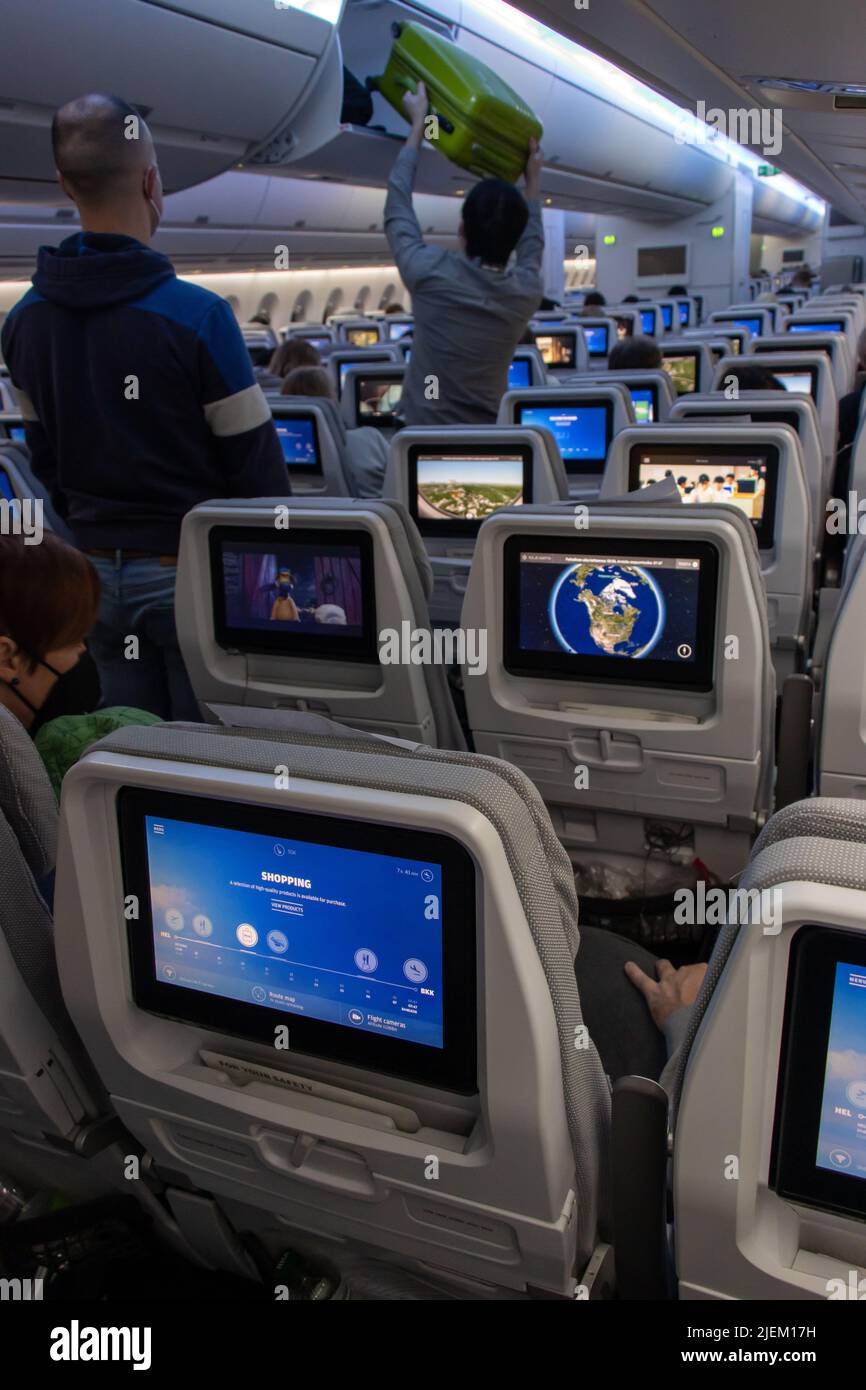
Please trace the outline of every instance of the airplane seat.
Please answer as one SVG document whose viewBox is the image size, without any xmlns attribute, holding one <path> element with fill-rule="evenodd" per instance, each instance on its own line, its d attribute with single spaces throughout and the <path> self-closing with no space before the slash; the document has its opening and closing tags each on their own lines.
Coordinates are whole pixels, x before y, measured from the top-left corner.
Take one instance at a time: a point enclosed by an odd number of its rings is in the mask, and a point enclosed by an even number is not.
<svg viewBox="0 0 866 1390">
<path fill-rule="evenodd" d="M 293 494 L 301 496 L 343 497 L 354 495 L 355 480 L 350 467 L 346 430 L 335 402 L 324 397 L 280 396 L 270 400 L 274 425 L 282 446 Z"/>
<path fill-rule="evenodd" d="M 825 486 L 829 493 L 835 471 L 838 424 L 838 400 L 830 362 L 825 353 L 812 351 L 774 351 L 765 364 L 788 391 L 794 394 L 809 394 L 814 401 L 818 415 L 824 463 Z M 728 378 L 742 362 L 742 358 L 732 354 L 719 360 L 711 387 L 713 393 L 724 392 Z"/>
<path fill-rule="evenodd" d="M 30 1191 L 37 1185 L 82 1197 L 97 1196 L 119 1187 L 124 1168 L 107 1096 L 72 1024 L 61 993 L 55 957 L 50 901 L 57 846 L 57 809 L 51 785 L 31 739 L 17 719 L 0 706 L 0 862 L 3 871 L 0 898 L 0 1173 Z"/>
<path fill-rule="evenodd" d="M 743 868 L 751 841 L 770 808 L 774 767 L 775 680 L 757 546 L 750 522 L 732 506 L 707 505 L 698 508 L 621 498 L 587 504 L 515 509 L 495 513 L 481 526 L 463 610 L 463 626 L 486 623 L 490 635 L 487 670 L 465 679 L 468 720 L 477 751 L 511 761 L 537 784 L 562 842 L 579 871 L 592 862 L 643 874 L 649 841 L 670 840 L 673 827 L 694 858 L 724 879 Z M 629 642 L 640 659 L 627 662 L 614 650 Z M 635 581 L 646 595 L 647 615 L 633 602 Z M 583 587 L 576 599 L 568 586 Z"/>
<path fill-rule="evenodd" d="M 830 486 L 824 467 L 817 408 L 811 396 L 787 393 L 783 398 L 776 390 L 764 391 L 742 390 L 735 399 L 730 399 L 718 392 L 697 393 L 680 398 L 671 409 L 670 420 L 695 422 L 699 419 L 717 418 L 719 422 L 736 423 L 738 417 L 751 417 L 752 424 L 772 420 L 773 415 L 786 415 L 793 418 L 779 423 L 791 423 L 798 435 L 811 505 L 813 533 L 816 555 L 820 555 L 825 535 L 825 509 Z"/>
<path fill-rule="evenodd" d="M 121 731 L 93 746 L 65 779 L 58 874 L 57 943 L 64 997 L 119 1113 L 150 1153 L 181 1229 L 200 1253 L 220 1264 L 232 1233 L 254 1233 L 273 1254 L 322 1239 L 334 1263 L 369 1254 L 480 1298 L 534 1291 L 570 1296 L 605 1263 L 598 1230 L 606 1208 L 604 1169 L 610 1093 L 598 1056 L 583 1027 L 573 963 L 579 941 L 573 880 L 539 796 L 519 770 L 485 757 L 363 738 L 163 725 Z M 117 904 L 132 894 L 141 916 L 124 929 Z"/>
<path fill-rule="evenodd" d="M 820 706 L 817 719 L 816 781 L 819 796 L 866 799 L 866 662 L 864 658 L 863 635 L 866 618 L 866 565 L 862 562 L 866 551 L 866 535 L 858 534 L 850 540 L 846 553 L 842 580 L 834 610 L 829 613 L 820 629 L 821 641 L 815 651 L 816 681 L 820 683 Z"/>
<path fill-rule="evenodd" d="M 670 1066 L 671 1113 L 674 1119 L 673 1210 L 679 1297 L 687 1299 L 794 1299 L 859 1297 L 866 1268 L 864 1080 L 856 1065 L 866 1049 L 861 995 L 866 982 L 866 808 L 861 801 L 815 797 L 790 805 L 767 821 L 739 887 L 743 894 L 719 937 L 683 1043 Z"/>
<path fill-rule="evenodd" d="M 593 497 L 598 493 L 605 462 L 612 441 L 618 432 L 634 422 L 634 411 L 628 386 L 616 381 L 612 382 L 598 373 L 554 386 L 524 388 L 506 391 L 501 400 L 498 416 L 498 426 L 541 428 L 552 433 L 566 471 L 570 495 L 576 497 Z"/>
<path fill-rule="evenodd" d="M 568 499 L 568 479 L 554 437 L 546 427 L 512 427 L 501 425 L 489 427 L 405 427 L 392 438 L 383 495 L 397 499 L 407 510 L 421 535 L 433 574 L 430 614 L 432 621 L 458 624 L 479 525 L 495 505 L 513 505 L 520 501 L 553 502 Z M 477 497 L 458 484 L 458 474 L 464 482 L 481 484 Z M 459 491 L 446 492 L 452 482 Z M 476 479 L 471 477 L 472 468 L 478 469 Z M 484 494 L 485 481 L 490 490 Z"/>
<path fill-rule="evenodd" d="M 466 747 L 450 691 L 447 662 L 436 660 L 428 609 L 433 575 L 420 537 L 405 508 L 391 500 L 293 498 L 214 500 L 194 508 L 183 518 L 175 608 L 180 648 L 205 721 L 279 726 L 286 710 L 311 710 L 370 731 L 451 748 Z M 278 604 L 286 616 L 275 616 Z"/>
<path fill-rule="evenodd" d="M 849 346 L 849 341 L 845 333 L 833 333 L 796 334 L 784 333 L 758 339 L 754 351 L 759 358 L 791 350 L 791 342 L 798 342 L 805 352 L 820 351 L 829 361 L 837 398 L 841 398 L 853 389 L 855 374 L 855 359 Z"/>
<path fill-rule="evenodd" d="M 19 404 L 15 393 L 11 384 L 11 380 L 7 377 L 0 376 L 0 411 L 13 413 L 19 411 Z"/>
<path fill-rule="evenodd" d="M 71 543 L 72 537 L 67 525 L 59 516 L 41 483 L 37 480 L 31 468 L 29 453 L 25 445 L 0 441 L 0 499 L 4 498 L 10 503 L 40 502 L 45 526 L 61 538 Z"/>
<path fill-rule="evenodd" d="M 702 422 L 698 425 L 687 420 L 621 430 L 610 446 L 600 498 L 618 497 L 640 488 L 663 473 L 687 479 L 682 500 L 693 509 L 700 503 L 700 478 L 737 476 L 729 483 L 728 502 L 748 519 L 758 542 L 773 659 L 779 683 L 803 668 L 812 627 L 814 531 L 810 499 L 799 436 L 788 424 Z M 707 483 L 706 496 L 714 502 L 720 499 Z"/>
</svg>

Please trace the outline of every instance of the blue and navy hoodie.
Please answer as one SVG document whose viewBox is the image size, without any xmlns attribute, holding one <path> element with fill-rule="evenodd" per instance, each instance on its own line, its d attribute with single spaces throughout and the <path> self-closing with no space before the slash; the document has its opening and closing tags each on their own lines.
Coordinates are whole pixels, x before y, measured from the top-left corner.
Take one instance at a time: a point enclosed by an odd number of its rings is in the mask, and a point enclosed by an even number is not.
<svg viewBox="0 0 866 1390">
<path fill-rule="evenodd" d="M 19 396 L 33 468 L 81 548 L 132 548 L 158 554 L 177 553 L 182 516 L 195 504 L 213 497 L 281 496 L 290 492 L 287 470 L 265 397 L 256 382 L 240 329 L 228 304 L 210 291 L 178 279 L 169 258 L 126 236 L 83 232 L 69 237 L 57 248 L 41 247 L 32 287 L 8 314 L 2 329 L 2 352 Z"/>
</svg>

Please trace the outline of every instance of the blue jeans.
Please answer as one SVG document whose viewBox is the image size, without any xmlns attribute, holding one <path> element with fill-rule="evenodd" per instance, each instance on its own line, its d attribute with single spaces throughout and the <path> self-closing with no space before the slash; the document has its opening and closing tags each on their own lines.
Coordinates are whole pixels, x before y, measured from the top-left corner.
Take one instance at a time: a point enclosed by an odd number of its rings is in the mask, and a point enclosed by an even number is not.
<svg viewBox="0 0 866 1390">
<path fill-rule="evenodd" d="M 105 706 L 125 705 L 147 710 L 165 719 L 200 721 L 199 709 L 178 646 L 174 615 L 176 567 L 161 564 L 158 557 L 124 560 L 119 550 L 112 559 L 90 555 L 101 581 L 102 593 L 97 621 L 87 643 L 98 668 Z M 136 649 L 127 639 L 137 637 L 137 655 L 126 655 Z"/>
</svg>

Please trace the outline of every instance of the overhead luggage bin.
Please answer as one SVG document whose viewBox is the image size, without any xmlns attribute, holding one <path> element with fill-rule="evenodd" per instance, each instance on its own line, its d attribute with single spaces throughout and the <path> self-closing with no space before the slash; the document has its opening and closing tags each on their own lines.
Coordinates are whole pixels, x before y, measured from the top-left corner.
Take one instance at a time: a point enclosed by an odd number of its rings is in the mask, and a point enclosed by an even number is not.
<svg viewBox="0 0 866 1390">
<path fill-rule="evenodd" d="M 84 6 L 49 0 L 35 6 L 27 0 L 6 0 L 3 13 L 3 62 L 0 71 L 0 182 L 20 180 L 31 202 L 34 183 L 57 185 L 49 134 L 54 108 L 84 92 L 118 92 L 141 110 L 155 137 L 165 192 L 170 193 L 216 176 L 265 146 L 264 161 L 301 153 L 316 143 L 315 123 L 328 100 L 339 111 L 343 67 L 335 27 L 340 0 L 334 0 L 332 20 L 293 6 L 238 5 L 232 0 L 183 0 L 183 10 L 162 0 L 91 0 Z M 123 44 L 106 42 L 110 35 L 123 34 Z"/>
</svg>

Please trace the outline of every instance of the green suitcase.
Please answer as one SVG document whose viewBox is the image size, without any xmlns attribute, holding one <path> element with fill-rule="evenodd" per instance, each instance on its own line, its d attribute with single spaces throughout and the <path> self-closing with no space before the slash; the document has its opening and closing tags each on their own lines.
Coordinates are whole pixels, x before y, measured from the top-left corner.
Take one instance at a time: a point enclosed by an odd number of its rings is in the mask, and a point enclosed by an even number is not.
<svg viewBox="0 0 866 1390">
<path fill-rule="evenodd" d="M 531 136 L 540 141 L 543 129 L 541 122 L 515 92 L 484 63 L 462 51 L 458 45 L 418 23 L 408 22 L 391 26 L 395 39 L 384 74 L 366 79 L 369 90 L 378 90 L 404 117 L 403 98 L 406 91 L 416 91 L 419 80 L 425 82 L 432 115 L 438 118 L 438 133 L 431 142 L 454 163 L 478 176 L 495 175 L 514 183 L 526 166 Z"/>
</svg>

